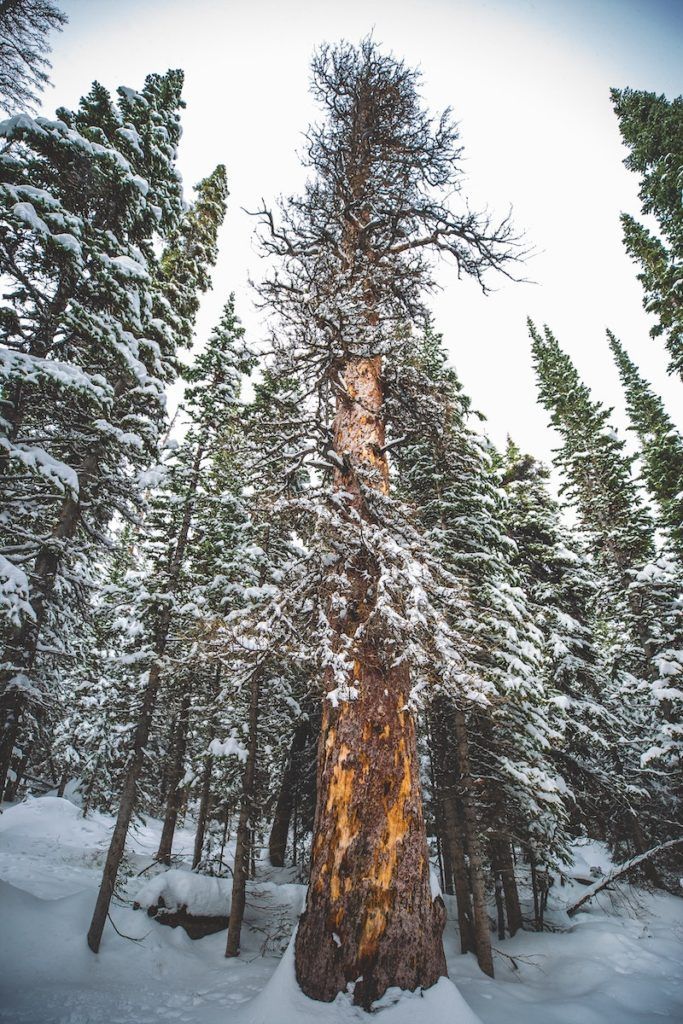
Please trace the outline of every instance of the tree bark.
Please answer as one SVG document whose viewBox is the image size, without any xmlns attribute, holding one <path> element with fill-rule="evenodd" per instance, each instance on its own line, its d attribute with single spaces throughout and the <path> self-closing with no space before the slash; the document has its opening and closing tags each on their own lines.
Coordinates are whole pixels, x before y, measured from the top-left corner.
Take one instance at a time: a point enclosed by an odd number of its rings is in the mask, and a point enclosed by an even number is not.
<svg viewBox="0 0 683 1024">
<path fill-rule="evenodd" d="M 518 890 L 511 849 L 509 842 L 503 838 L 493 841 L 492 848 L 492 859 L 495 871 L 500 877 L 503 888 L 508 931 L 512 937 L 523 926 Z"/>
<path fill-rule="evenodd" d="M 211 797 L 211 784 L 213 765 L 213 757 L 209 751 L 205 757 L 201 791 L 193 853 L 192 867 L 194 871 L 201 862 L 206 826 L 208 820 Z M 210 700 L 212 705 L 217 701 L 220 690 L 220 682 L 222 667 L 220 661 L 216 667 L 216 674 L 210 692 Z M 208 745 L 209 749 L 215 734 L 215 717 L 210 710 L 211 719 L 208 735 Z"/>
<path fill-rule="evenodd" d="M 250 824 L 253 818 L 254 806 L 257 751 L 258 747 L 258 728 L 260 681 L 261 668 L 257 666 L 253 671 L 250 686 L 249 728 L 247 757 L 243 776 L 240 809 L 236 839 L 231 904 L 225 957 L 239 956 L 240 937 L 245 905 L 246 885 L 249 874 L 250 848 Z"/>
<path fill-rule="evenodd" d="M 309 997 L 329 1002 L 353 982 L 355 1003 L 367 1009 L 392 986 L 410 990 L 430 986 L 447 973 L 442 941 L 445 912 L 442 899 L 431 900 L 429 863 L 419 779 L 419 765 L 413 716 L 405 707 L 409 696 L 409 675 L 403 666 L 384 664 L 378 646 L 361 627 L 365 625 L 374 607 L 378 569 L 370 554 L 346 559 L 345 570 L 350 586 L 350 599 L 343 613 L 328 611 L 329 621 L 341 648 L 345 640 L 351 647 L 353 699 L 324 700 L 319 750 L 316 816 L 308 900 L 297 931 L 295 959 L 298 984 Z M 384 493 L 388 491 L 388 466 L 383 451 L 385 436 L 382 414 L 381 360 L 377 357 L 348 359 L 342 368 L 334 427 L 334 450 L 344 468 L 335 471 L 335 489 L 349 496 L 350 511 L 367 518 L 368 511 L 361 495 L 360 479 Z M 328 675 L 328 689 L 336 687 Z"/>
<path fill-rule="evenodd" d="M 177 822 L 178 814 L 182 799 L 182 793 L 179 787 L 183 776 L 183 771 L 189 725 L 190 697 L 190 691 L 188 686 L 183 694 L 176 726 L 168 778 L 166 812 L 158 849 L 155 860 L 170 866 L 173 840 Z"/>
<path fill-rule="evenodd" d="M 460 782 L 461 800 L 469 861 L 470 876 L 473 901 L 474 933 L 478 963 L 482 971 L 492 977 L 494 977 L 489 920 L 487 909 L 483 862 L 478 833 L 478 824 L 472 796 L 472 780 L 469 755 L 469 746 L 465 713 L 456 708 L 453 717 Z"/>
<path fill-rule="evenodd" d="M 297 756 L 304 750 L 310 729 L 310 725 L 307 721 L 301 723 L 295 728 L 288 757 L 284 768 L 282 780 L 274 812 L 274 816 L 269 838 L 269 857 L 272 867 L 283 867 L 285 862 L 286 847 L 295 796 L 298 769 Z"/>
<path fill-rule="evenodd" d="M 122 793 L 119 810 L 103 871 L 103 876 L 87 938 L 88 945 L 94 953 L 98 953 L 102 935 L 115 887 L 118 871 L 123 854 L 129 826 L 134 810 L 137 794 L 137 784 L 144 760 L 146 744 L 149 736 L 154 708 L 161 674 L 159 663 L 155 662 L 151 667 L 144 693 L 142 709 L 135 730 L 131 762 L 128 769 Z"/>
</svg>

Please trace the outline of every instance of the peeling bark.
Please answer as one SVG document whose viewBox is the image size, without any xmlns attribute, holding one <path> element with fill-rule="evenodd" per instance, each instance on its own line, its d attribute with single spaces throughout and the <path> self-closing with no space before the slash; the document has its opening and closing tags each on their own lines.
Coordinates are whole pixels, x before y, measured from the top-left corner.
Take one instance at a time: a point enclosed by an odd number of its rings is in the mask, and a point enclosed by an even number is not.
<svg viewBox="0 0 683 1024">
<path fill-rule="evenodd" d="M 351 586 L 350 609 L 343 618 L 329 614 L 332 627 L 353 639 L 354 661 L 352 685 L 357 691 L 357 699 L 324 702 L 318 761 L 317 807 L 307 905 L 297 931 L 295 963 L 298 982 L 306 995 L 329 1003 L 352 982 L 355 1003 L 367 1009 L 392 986 L 410 990 L 430 986 L 447 973 L 442 943 L 445 910 L 442 899 L 432 900 L 414 721 L 406 706 L 410 683 L 405 667 L 384 665 L 376 646 L 365 632 L 360 639 L 355 636 L 372 611 L 377 572 L 370 556 L 345 567 Z M 380 358 L 349 359 L 343 368 L 334 427 L 334 449 L 345 468 L 335 471 L 335 488 L 350 495 L 351 507 L 362 516 L 367 515 L 361 493 L 358 471 L 383 494 L 388 490 L 388 464 L 383 452 L 385 434 L 382 416 L 381 362 Z"/>
</svg>

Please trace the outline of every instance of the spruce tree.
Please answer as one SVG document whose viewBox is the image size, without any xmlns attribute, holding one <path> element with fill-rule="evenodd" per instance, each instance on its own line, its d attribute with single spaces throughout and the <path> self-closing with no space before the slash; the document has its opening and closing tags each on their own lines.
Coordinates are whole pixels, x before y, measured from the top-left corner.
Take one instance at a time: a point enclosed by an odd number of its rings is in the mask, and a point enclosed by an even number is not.
<svg viewBox="0 0 683 1024">
<path fill-rule="evenodd" d="M 158 692 L 168 674 L 168 649 L 172 627 L 178 628 L 177 616 L 189 594 L 188 562 L 198 505 L 202 499 L 202 478 L 207 456 L 223 443 L 234 419 L 239 389 L 239 370 L 245 362 L 242 343 L 244 332 L 236 318 L 232 297 L 189 378 L 188 403 L 194 423 L 182 445 L 173 453 L 163 486 L 153 500 L 145 549 L 148 581 L 144 587 L 140 581 L 137 597 L 139 627 L 133 631 L 133 652 L 139 683 L 140 705 L 118 815 L 88 936 L 88 944 L 94 952 L 98 951 L 129 827 L 138 799 L 139 781 L 144 768 L 145 751 L 152 728 Z M 173 661 L 181 666 L 180 685 L 177 727 L 174 732 L 165 829 L 160 859 L 169 860 L 177 812 L 177 791 L 182 773 L 191 697 L 187 678 L 182 671 L 182 654 L 174 652 Z"/>
<path fill-rule="evenodd" d="M 655 217 L 657 233 L 628 214 L 621 215 L 625 248 L 632 259 L 640 265 L 639 279 L 644 289 L 644 307 L 657 318 L 651 336 L 664 336 L 670 357 L 670 371 L 683 376 L 683 308 L 680 295 L 683 283 L 683 213 L 680 200 L 681 178 L 683 171 L 683 96 L 670 101 L 663 95 L 628 88 L 610 90 L 623 141 L 630 150 L 624 164 L 640 177 L 639 196 L 643 215 Z"/>
<path fill-rule="evenodd" d="M 630 715 L 629 741 L 633 757 L 646 772 L 648 763 L 659 759 L 667 774 L 666 780 L 653 778 L 651 787 L 641 775 L 651 809 L 660 806 L 659 812 L 646 815 L 650 836 L 670 838 L 669 825 L 680 773 L 681 699 L 683 693 L 677 684 L 682 671 L 681 563 L 666 552 L 655 551 L 654 524 L 631 473 L 633 458 L 624 453 L 624 443 L 609 424 L 610 412 L 592 398 L 568 356 L 563 352 L 547 327 L 542 337 L 530 323 L 541 400 L 563 440 L 555 461 L 565 477 L 566 490 L 575 508 L 593 554 L 600 583 L 597 611 L 611 640 L 612 671 L 620 678 L 621 695 Z M 637 853 L 643 851 L 642 826 L 634 812 L 629 819 Z"/>
<path fill-rule="evenodd" d="M 117 105 L 97 82 L 76 111 L 59 110 L 57 121 L 18 115 L 2 124 L 3 230 L 0 240 L 0 265 L 8 284 L 8 300 L 0 325 L 3 340 L 2 453 L 0 464 L 4 493 L 4 566 L 12 597 L 4 640 L 0 777 L 4 783 L 21 718 L 28 706 L 51 703 L 39 648 L 60 652 L 72 630 L 64 628 L 69 609 L 82 600 L 90 566 L 114 513 L 134 518 L 139 501 L 139 476 L 153 456 L 165 415 L 165 386 L 175 377 L 177 336 L 160 307 L 156 249 L 184 215 L 180 183 L 174 163 L 180 128 L 182 73 L 149 76 L 141 93 L 121 88 Z"/>
<path fill-rule="evenodd" d="M 641 451 L 643 481 L 660 509 L 659 523 L 667 533 L 679 557 L 683 560 L 683 438 L 668 414 L 661 399 L 644 379 L 618 339 L 608 330 L 609 344 L 615 359 L 625 394 L 627 411 L 633 432 L 637 435 Z"/>
<path fill-rule="evenodd" d="M 50 63 L 49 58 L 50 47 L 48 37 L 51 31 L 61 31 L 68 19 L 54 0 L 4 0 L 0 5 L 0 107 L 9 112 L 20 109 L 33 108 L 49 80 Z"/>
</svg>

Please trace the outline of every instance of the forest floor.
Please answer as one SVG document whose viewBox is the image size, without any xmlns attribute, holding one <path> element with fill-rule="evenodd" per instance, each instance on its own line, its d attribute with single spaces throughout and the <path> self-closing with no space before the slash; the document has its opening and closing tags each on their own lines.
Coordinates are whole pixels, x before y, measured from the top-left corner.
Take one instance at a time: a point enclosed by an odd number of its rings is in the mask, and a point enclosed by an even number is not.
<svg viewBox="0 0 683 1024">
<path fill-rule="evenodd" d="M 112 920 L 123 937 L 108 924 L 98 957 L 89 952 L 85 939 L 113 819 L 97 813 L 85 820 L 71 801 L 48 796 L 6 806 L 0 818 L 0 1023 L 7 1024 L 313 1024 L 345 1024 L 368 1018 L 343 996 L 327 1006 L 307 1000 L 295 987 L 290 938 L 306 889 L 292 882 L 292 869 L 277 872 L 263 866 L 249 888 L 241 956 L 236 959 L 224 959 L 225 931 L 194 941 L 180 928 L 164 927 L 123 902 L 112 907 Z M 481 974 L 472 955 L 459 955 L 452 897 L 446 897 L 449 911 L 445 940 L 451 983 L 443 980 L 423 996 L 391 992 L 374 1018 L 382 1024 L 567 1024 L 651 1024 L 658 1020 L 683 1021 L 683 899 L 623 885 L 600 897 L 570 921 L 562 908 L 583 886 L 573 881 L 551 888 L 548 919 L 553 931 L 522 933 L 503 942 L 496 940 L 495 981 Z M 146 818 L 129 840 L 126 896 L 133 900 L 150 875 L 134 876 L 150 864 L 160 835 L 160 822 Z M 585 875 L 591 867 L 609 868 L 606 850 L 594 843 L 578 848 L 574 874 Z M 191 855 L 193 831 L 180 829 L 173 849 L 181 856 Z"/>
</svg>

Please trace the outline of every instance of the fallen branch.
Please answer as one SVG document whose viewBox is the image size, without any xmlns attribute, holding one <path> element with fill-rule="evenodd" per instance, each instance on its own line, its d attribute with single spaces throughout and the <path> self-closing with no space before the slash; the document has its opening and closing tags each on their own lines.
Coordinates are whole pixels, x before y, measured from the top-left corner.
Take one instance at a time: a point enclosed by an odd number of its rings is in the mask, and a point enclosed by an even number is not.
<svg viewBox="0 0 683 1024">
<path fill-rule="evenodd" d="M 567 916 L 573 916 L 581 906 L 620 877 L 657 854 L 667 849 L 683 844 L 683 837 L 676 839 L 670 840 L 632 858 L 628 861 L 614 868 L 601 880 L 589 887 L 577 901 L 566 908 Z"/>
</svg>

